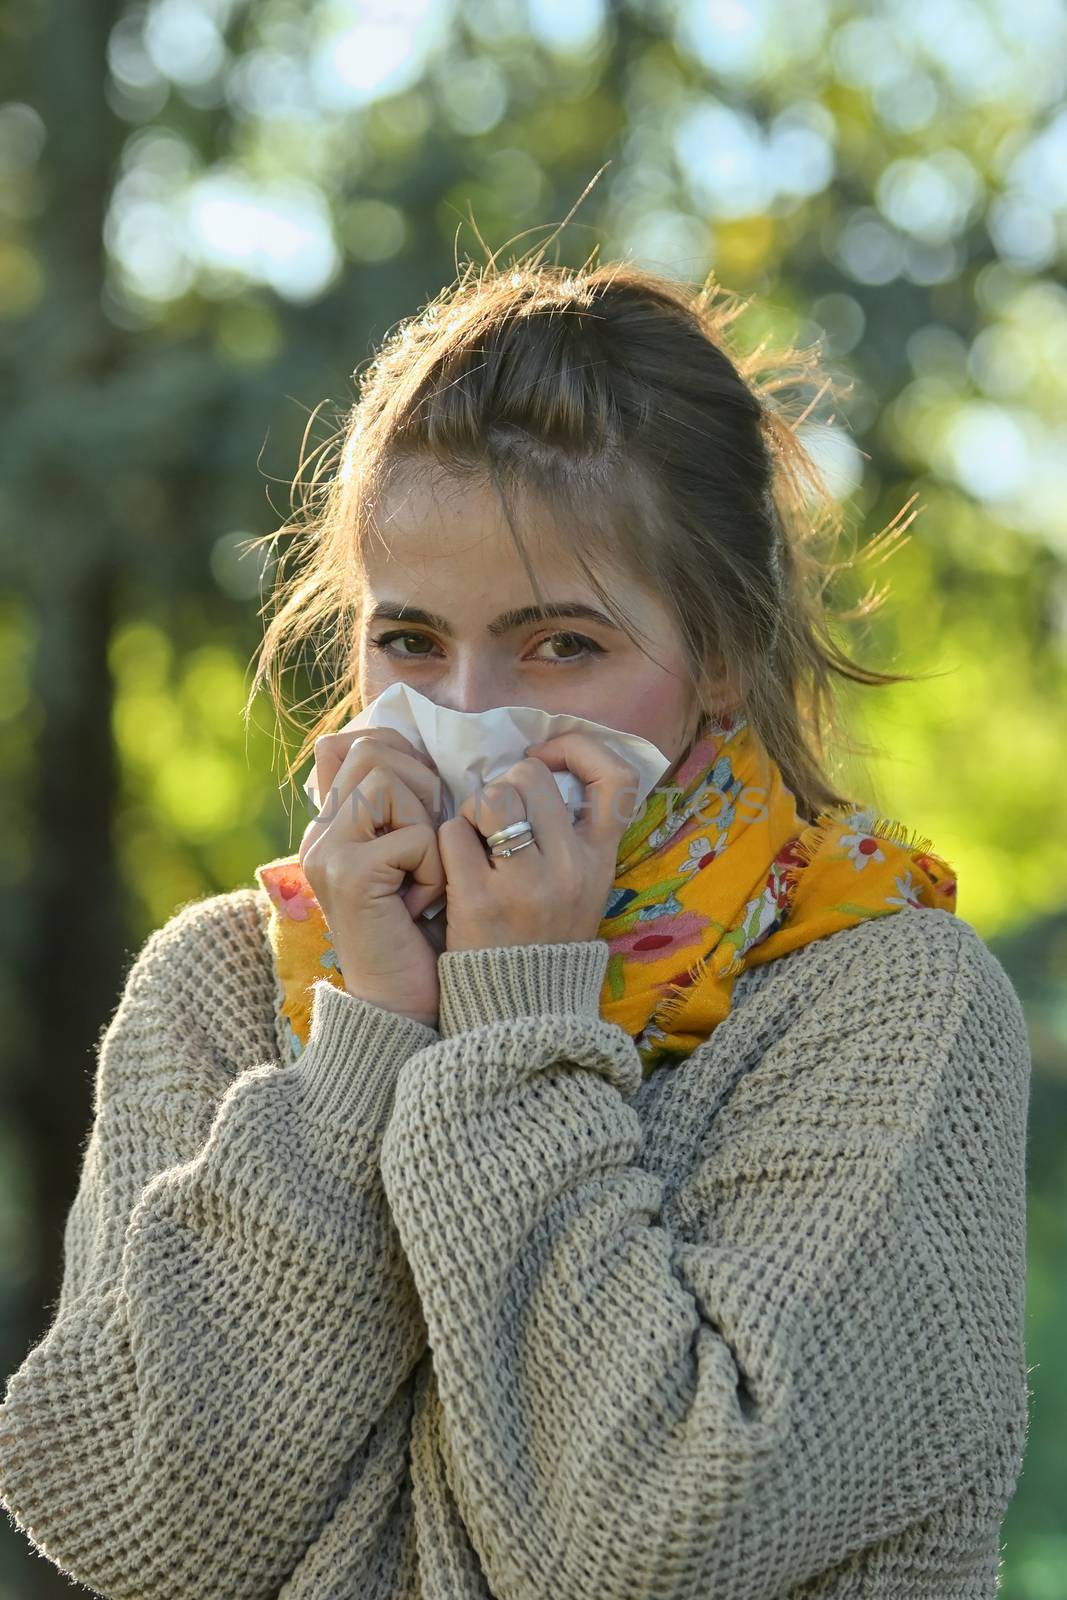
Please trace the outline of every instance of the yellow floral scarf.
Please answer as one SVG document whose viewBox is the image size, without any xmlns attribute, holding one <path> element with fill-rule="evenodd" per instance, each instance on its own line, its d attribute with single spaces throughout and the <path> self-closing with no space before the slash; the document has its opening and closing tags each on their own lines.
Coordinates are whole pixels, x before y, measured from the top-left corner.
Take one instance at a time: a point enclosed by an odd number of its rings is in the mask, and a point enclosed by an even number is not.
<svg viewBox="0 0 1067 1600">
<path fill-rule="evenodd" d="M 925 840 L 908 840 L 902 825 L 857 808 L 821 813 L 811 825 L 798 814 L 792 793 L 745 717 L 726 716 L 699 738 L 677 768 L 650 794 L 620 840 L 615 878 L 598 932 L 610 950 L 600 1001 L 600 1016 L 621 1026 L 633 1037 L 647 1078 L 657 1067 L 682 1061 L 728 1015 L 735 975 L 867 918 L 889 915 L 909 905 L 956 911 L 956 876 Z M 324 915 L 294 853 L 259 866 L 254 875 L 271 900 L 269 935 L 278 983 L 281 1020 L 294 1058 L 302 1052 L 309 1034 L 313 982 L 322 977 L 344 987 Z"/>
</svg>

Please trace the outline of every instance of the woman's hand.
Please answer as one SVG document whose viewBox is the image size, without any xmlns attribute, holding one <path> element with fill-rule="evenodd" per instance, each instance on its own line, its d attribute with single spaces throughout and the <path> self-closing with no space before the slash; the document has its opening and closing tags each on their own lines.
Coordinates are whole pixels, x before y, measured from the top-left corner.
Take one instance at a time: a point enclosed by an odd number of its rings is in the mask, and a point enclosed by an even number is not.
<svg viewBox="0 0 1067 1600">
<path fill-rule="evenodd" d="M 424 935 L 415 919 L 446 887 L 434 826 L 442 812 L 441 780 L 432 761 L 395 730 L 376 727 L 325 736 L 316 741 L 316 780 L 323 807 L 304 832 L 298 859 L 328 923 L 347 993 L 436 1028 L 440 1009 L 436 966 L 440 944 Z"/>
<path fill-rule="evenodd" d="M 527 756 L 462 803 L 455 816 L 438 827 L 437 840 L 447 885 L 447 951 L 525 944 L 583 941 L 596 938 L 615 873 L 619 841 L 634 813 L 639 774 L 633 765 L 586 733 L 570 732 L 527 747 Z M 529 820 L 536 840 L 509 858 L 490 859 L 483 840 L 493 832 L 521 819 Z M 573 824 L 551 770 L 570 770 L 586 785 L 581 812 Z"/>
</svg>

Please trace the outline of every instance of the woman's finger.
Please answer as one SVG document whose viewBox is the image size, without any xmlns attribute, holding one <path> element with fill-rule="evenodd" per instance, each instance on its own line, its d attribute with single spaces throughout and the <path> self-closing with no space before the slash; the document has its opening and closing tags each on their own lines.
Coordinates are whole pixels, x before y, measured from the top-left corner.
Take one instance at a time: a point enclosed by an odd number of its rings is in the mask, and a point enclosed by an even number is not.
<svg viewBox="0 0 1067 1600">
<path fill-rule="evenodd" d="M 314 784 L 320 810 L 334 783 L 341 768 L 351 751 L 360 740 L 373 738 L 377 744 L 391 747 L 424 765 L 431 772 L 436 774 L 436 767 L 429 755 L 416 749 L 410 740 L 395 730 L 383 727 L 360 728 L 321 736 L 315 742 Z"/>
<path fill-rule="evenodd" d="M 435 899 L 445 887 L 433 823 L 419 795 L 393 769 L 375 765 L 350 792 L 351 800 L 303 846 L 307 876 L 355 871 L 351 845 L 363 846 L 358 858 L 360 872 L 398 871 L 414 880 L 408 888 L 418 887 L 413 915 Z M 395 892 L 396 884 L 389 884 L 390 892 Z"/>
<path fill-rule="evenodd" d="M 399 773 L 434 817 L 442 810 L 441 779 L 429 757 L 415 751 L 408 741 L 393 730 L 358 730 L 333 771 L 328 788 L 319 790 L 320 816 L 328 822 L 340 806 L 368 773 L 378 766 L 385 766 Z M 335 753 L 327 752 L 325 757 L 332 762 Z"/>
<path fill-rule="evenodd" d="M 375 773 L 392 773 L 402 781 L 403 794 L 415 800 L 406 808 L 409 814 L 394 819 L 394 826 L 424 820 L 431 826 L 435 825 L 441 813 L 441 780 L 435 769 L 413 751 L 404 737 L 397 734 L 394 739 L 377 738 L 351 741 L 324 796 L 324 803 L 305 828 L 298 851 L 298 858 L 302 867 L 308 850 L 324 833 L 343 811 L 365 811 L 370 804 L 379 806 L 379 827 L 386 826 L 379 785 L 368 786 L 367 780 Z"/>
<path fill-rule="evenodd" d="M 485 838 L 517 821 L 524 820 L 530 824 L 536 843 L 524 847 L 524 871 L 529 871 L 531 864 L 541 858 L 551 859 L 555 841 L 565 839 L 572 829 L 571 817 L 556 783 L 544 765 L 534 758 L 524 758 L 468 799 L 460 810 Z M 514 843 L 521 843 L 521 838 L 516 836 Z"/>
<path fill-rule="evenodd" d="M 604 843 L 620 837 L 636 812 L 640 777 L 639 769 L 601 741 L 586 733 L 571 731 L 529 746 L 526 753 L 554 771 L 570 770 L 584 785 L 582 805 L 574 825 L 577 831 L 591 842 Z"/>
</svg>

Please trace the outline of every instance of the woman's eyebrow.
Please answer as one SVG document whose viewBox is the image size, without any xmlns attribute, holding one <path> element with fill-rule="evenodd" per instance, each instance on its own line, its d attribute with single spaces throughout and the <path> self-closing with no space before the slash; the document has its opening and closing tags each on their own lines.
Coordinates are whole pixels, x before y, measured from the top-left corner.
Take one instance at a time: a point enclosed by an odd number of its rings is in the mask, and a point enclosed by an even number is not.
<svg viewBox="0 0 1067 1600">
<path fill-rule="evenodd" d="M 514 629 L 544 620 L 563 618 L 580 618 L 591 620 L 615 631 L 622 631 L 606 613 L 585 603 L 575 601 L 551 603 L 546 606 L 529 606 L 505 612 L 488 624 L 487 631 L 496 637 Z M 387 620 L 402 621 L 424 625 L 450 637 L 454 637 L 454 631 L 446 619 L 424 609 L 387 602 L 378 602 L 366 618 L 369 624 Z"/>
</svg>

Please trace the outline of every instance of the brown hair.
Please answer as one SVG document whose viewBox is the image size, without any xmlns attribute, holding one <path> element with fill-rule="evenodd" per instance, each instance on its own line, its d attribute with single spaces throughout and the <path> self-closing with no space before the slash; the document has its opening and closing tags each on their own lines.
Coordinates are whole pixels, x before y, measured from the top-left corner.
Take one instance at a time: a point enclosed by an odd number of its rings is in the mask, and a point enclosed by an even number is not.
<svg viewBox="0 0 1067 1600">
<path fill-rule="evenodd" d="M 832 383 L 827 377 L 806 409 L 792 417 L 777 393 L 818 374 L 815 349 L 731 349 L 729 326 L 749 305 L 724 292 L 711 273 L 698 292 L 641 266 L 615 261 L 573 269 L 545 263 L 539 256 L 465 268 L 432 302 L 393 329 L 361 377 L 356 401 L 336 432 L 314 452 L 315 469 L 293 520 L 250 545 L 296 535 L 276 570 L 274 614 L 266 628 L 244 714 L 265 680 L 277 715 L 304 735 L 285 776 L 291 783 L 321 734 L 336 730 L 360 710 L 358 675 L 364 552 L 376 529 L 373 513 L 398 468 L 415 463 L 436 467 L 461 484 L 478 473 L 494 485 L 539 603 L 545 600 L 513 518 L 517 499 L 528 497 L 572 535 L 575 559 L 605 607 L 637 643 L 633 627 L 598 580 L 596 565 L 620 563 L 672 607 L 690 666 L 697 708 L 710 715 L 724 708 L 720 687 L 725 670 L 740 687 L 740 704 L 808 819 L 855 803 L 832 787 L 826 752 L 837 730 L 834 677 L 872 686 L 906 681 L 919 675 L 878 671 L 851 659 L 831 636 L 830 621 L 867 617 L 886 597 L 869 591 L 851 610 L 830 611 L 823 594 L 830 577 L 855 561 L 831 559 L 842 530 L 842 512 L 796 430 Z M 314 638 L 329 665 L 326 709 L 305 729 L 291 716 L 280 683 L 291 650 Z M 905 506 L 862 553 L 883 559 L 913 518 Z M 300 560 L 291 577 L 283 569 L 294 549 Z"/>
</svg>

